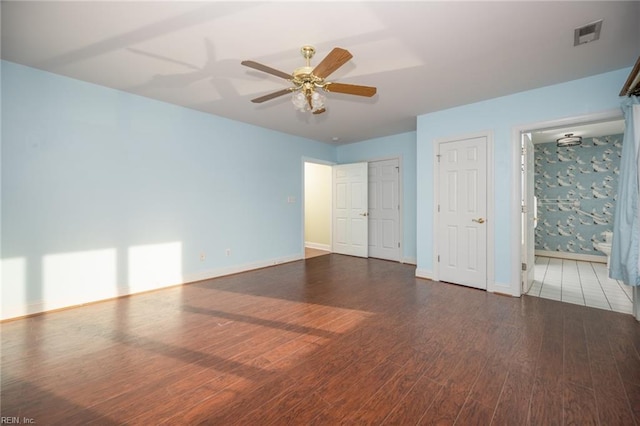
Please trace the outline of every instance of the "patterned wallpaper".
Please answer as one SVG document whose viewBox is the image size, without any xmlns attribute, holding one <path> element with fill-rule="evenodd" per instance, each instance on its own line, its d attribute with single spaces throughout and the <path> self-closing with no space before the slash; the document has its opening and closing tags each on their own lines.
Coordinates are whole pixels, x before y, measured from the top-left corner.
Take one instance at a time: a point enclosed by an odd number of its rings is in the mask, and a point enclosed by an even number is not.
<svg viewBox="0 0 640 426">
<path fill-rule="evenodd" d="M 604 255 L 593 247 L 595 241 L 604 241 L 603 231 L 612 230 L 618 182 L 621 150 L 623 135 L 615 135 L 583 139 L 582 145 L 571 147 L 557 148 L 555 142 L 535 145 L 535 193 L 538 199 L 538 225 L 535 231 L 536 250 L 565 252 L 594 255 Z"/>
</svg>

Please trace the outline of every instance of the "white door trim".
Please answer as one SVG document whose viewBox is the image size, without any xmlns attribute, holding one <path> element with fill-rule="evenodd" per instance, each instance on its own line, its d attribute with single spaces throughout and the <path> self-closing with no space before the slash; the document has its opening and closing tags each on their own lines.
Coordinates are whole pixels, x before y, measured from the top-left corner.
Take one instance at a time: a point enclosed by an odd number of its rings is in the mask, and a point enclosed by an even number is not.
<svg viewBox="0 0 640 426">
<path fill-rule="evenodd" d="M 536 213 L 535 196 L 535 176 L 534 153 L 533 142 L 530 132 L 521 133 L 521 148 L 523 152 L 521 163 L 522 170 L 521 179 L 524 179 L 522 186 L 523 192 L 521 218 L 521 224 L 528 224 L 527 229 L 523 229 L 521 234 L 523 241 L 522 257 L 521 262 L 523 266 L 521 274 L 521 292 L 528 292 L 533 284 L 535 277 L 535 217 Z"/>
<path fill-rule="evenodd" d="M 520 238 L 522 232 L 521 217 L 521 209 L 520 202 L 522 195 L 521 160 L 520 141 L 521 133 L 548 128 L 561 127 L 588 123 L 592 122 L 613 120 L 624 118 L 621 109 L 613 109 L 594 113 L 565 118 L 544 121 L 521 125 L 516 126 L 512 128 L 511 145 L 511 181 L 512 181 L 510 198 L 512 203 L 510 207 L 511 223 L 515 225 L 512 231 L 511 246 L 511 295 L 518 297 L 521 296 L 521 270 L 522 248 Z"/>
<path fill-rule="evenodd" d="M 438 155 L 440 144 L 444 143 L 476 138 L 486 138 L 487 146 L 487 189 L 487 260 L 486 270 L 487 272 L 487 291 L 492 292 L 504 292 L 502 288 L 496 287 L 494 273 L 494 203 L 494 139 L 493 132 L 488 130 L 481 132 L 461 135 L 453 137 L 441 138 L 434 140 L 433 147 L 433 170 L 438 170 Z M 439 216 L 437 213 L 437 204 L 440 199 L 439 188 L 439 173 L 434 173 L 434 178 L 433 187 L 435 204 L 434 202 L 433 243 L 433 280 L 439 281 L 439 268 L 437 248 L 439 247 L 438 232 L 435 231 L 439 228 Z"/>
</svg>

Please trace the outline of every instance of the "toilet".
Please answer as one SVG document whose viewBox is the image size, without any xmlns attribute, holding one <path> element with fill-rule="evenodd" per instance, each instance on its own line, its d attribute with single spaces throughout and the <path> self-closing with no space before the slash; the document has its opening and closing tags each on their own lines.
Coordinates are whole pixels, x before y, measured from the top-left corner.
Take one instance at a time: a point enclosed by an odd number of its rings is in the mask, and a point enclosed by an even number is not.
<svg viewBox="0 0 640 426">
<path fill-rule="evenodd" d="M 594 243 L 595 248 L 601 252 L 607 255 L 607 268 L 609 268 L 612 243 L 612 238 L 613 234 L 612 231 L 606 231 L 601 234 L 605 237 L 605 242 L 598 242 Z"/>
</svg>

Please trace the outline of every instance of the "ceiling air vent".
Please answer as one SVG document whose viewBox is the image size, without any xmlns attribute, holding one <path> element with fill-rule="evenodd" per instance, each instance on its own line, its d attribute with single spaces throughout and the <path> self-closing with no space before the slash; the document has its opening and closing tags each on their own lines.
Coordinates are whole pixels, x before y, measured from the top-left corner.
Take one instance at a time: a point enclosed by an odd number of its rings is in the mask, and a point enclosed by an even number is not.
<svg viewBox="0 0 640 426">
<path fill-rule="evenodd" d="M 581 27 L 574 30 L 574 46 L 591 42 L 599 39 L 603 20 L 600 20 Z"/>
</svg>

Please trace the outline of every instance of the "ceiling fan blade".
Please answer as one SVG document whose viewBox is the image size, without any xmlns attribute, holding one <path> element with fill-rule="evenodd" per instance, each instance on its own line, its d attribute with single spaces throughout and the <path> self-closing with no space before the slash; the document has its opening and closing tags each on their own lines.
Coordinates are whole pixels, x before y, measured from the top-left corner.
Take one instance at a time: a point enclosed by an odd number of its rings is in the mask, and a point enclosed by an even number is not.
<svg viewBox="0 0 640 426">
<path fill-rule="evenodd" d="M 312 72 L 312 74 L 322 79 L 326 78 L 328 76 L 343 65 L 352 58 L 351 53 L 344 49 L 336 47 L 316 66 Z"/>
<path fill-rule="evenodd" d="M 324 89 L 329 92 L 341 93 L 355 95 L 360 96 L 371 97 L 375 95 L 377 91 L 376 87 L 365 86 L 348 84 L 331 82 L 325 84 Z"/>
<path fill-rule="evenodd" d="M 242 61 L 241 64 L 248 67 L 267 73 L 289 80 L 292 79 L 292 75 L 267 66 L 253 61 Z"/>
<path fill-rule="evenodd" d="M 251 102 L 256 103 L 261 103 L 290 93 L 296 89 L 294 88 L 289 88 L 281 90 L 259 97 L 251 100 Z"/>
<path fill-rule="evenodd" d="M 319 108 L 321 109 L 314 110 L 312 113 L 312 114 L 317 115 L 325 112 L 327 110 L 324 108 Z"/>
</svg>

